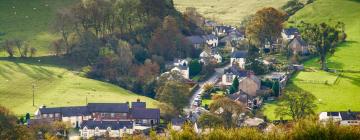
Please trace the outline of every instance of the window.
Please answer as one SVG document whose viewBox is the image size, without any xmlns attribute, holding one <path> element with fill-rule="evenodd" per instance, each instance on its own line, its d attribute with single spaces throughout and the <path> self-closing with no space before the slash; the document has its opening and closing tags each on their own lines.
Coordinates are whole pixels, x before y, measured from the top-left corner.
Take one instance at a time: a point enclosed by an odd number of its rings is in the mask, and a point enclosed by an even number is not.
<svg viewBox="0 0 360 140">
<path fill-rule="evenodd" d="M 95 136 L 100 136 L 99 128 L 97 126 L 95 129 Z"/>
<path fill-rule="evenodd" d="M 111 113 L 111 116 L 112 118 L 116 116 L 115 115 L 114 113 Z"/>
<path fill-rule="evenodd" d="M 53 114 L 49 114 L 49 117 L 52 118 L 53 118 Z"/>
</svg>

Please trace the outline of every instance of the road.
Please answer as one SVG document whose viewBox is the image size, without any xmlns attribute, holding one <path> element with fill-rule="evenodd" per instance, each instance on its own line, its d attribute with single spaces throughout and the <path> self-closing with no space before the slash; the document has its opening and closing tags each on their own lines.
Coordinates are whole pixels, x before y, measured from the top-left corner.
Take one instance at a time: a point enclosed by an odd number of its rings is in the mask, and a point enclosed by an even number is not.
<svg viewBox="0 0 360 140">
<path fill-rule="evenodd" d="M 200 95 L 201 97 L 201 94 L 204 90 L 204 85 L 207 83 L 215 84 L 217 82 L 218 78 L 222 76 L 224 72 L 224 70 L 229 68 L 231 66 L 230 64 L 220 68 L 216 68 L 214 74 L 205 81 L 203 82 L 198 83 L 199 85 L 199 89 L 195 91 L 191 98 L 190 97 L 190 102 L 188 103 L 190 103 L 188 107 L 184 109 L 186 113 L 187 112 L 193 112 L 195 111 L 197 107 L 193 104 L 195 104 L 195 100 L 196 96 Z"/>
</svg>

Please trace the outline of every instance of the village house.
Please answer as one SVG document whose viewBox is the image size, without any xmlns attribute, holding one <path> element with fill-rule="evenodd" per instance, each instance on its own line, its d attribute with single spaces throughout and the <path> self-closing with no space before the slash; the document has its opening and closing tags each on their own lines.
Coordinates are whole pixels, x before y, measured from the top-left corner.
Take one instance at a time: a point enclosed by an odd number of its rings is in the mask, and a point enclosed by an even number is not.
<svg viewBox="0 0 360 140">
<path fill-rule="evenodd" d="M 346 111 L 340 112 L 321 112 L 319 115 L 319 121 L 323 123 L 328 123 L 326 122 L 333 121 L 334 123 L 338 123 L 339 125 L 346 126 L 360 126 L 360 112 L 353 112 L 350 110 Z"/>
<path fill-rule="evenodd" d="M 48 108 L 44 106 L 38 109 L 35 113 L 35 119 L 40 120 L 61 121 L 69 123 L 75 128 L 87 129 L 90 133 L 84 133 L 85 138 L 91 135 L 95 135 L 95 128 L 98 127 L 99 131 L 107 130 L 109 126 L 114 132 L 114 136 L 121 136 L 122 133 L 128 131 L 118 131 L 118 128 L 123 128 L 123 124 L 127 122 L 133 124 L 137 126 L 154 126 L 160 123 L 160 110 L 158 109 L 146 108 L 146 103 L 139 100 L 131 103 L 131 107 L 129 107 L 129 103 L 89 103 L 85 106 L 69 107 L 62 107 Z M 108 126 L 101 126 L 106 123 Z M 90 134 L 93 129 L 94 133 Z"/>
<path fill-rule="evenodd" d="M 263 100 L 258 96 L 251 96 L 244 92 L 240 90 L 240 91 L 237 92 L 233 94 L 229 94 L 227 97 L 233 100 L 238 103 L 242 104 L 243 105 L 248 109 L 251 110 L 259 108 L 262 104 Z"/>
<path fill-rule="evenodd" d="M 280 85 L 280 88 L 283 89 L 286 87 L 286 82 L 287 84 L 288 77 L 286 73 L 287 72 L 273 72 L 269 74 L 264 76 L 265 79 L 268 79 L 274 81 L 278 81 Z"/>
<path fill-rule="evenodd" d="M 238 77 L 239 80 L 242 79 L 242 78 L 247 76 L 248 71 L 239 69 L 238 67 L 234 65 L 229 68 L 225 70 L 224 69 L 224 74 L 222 76 L 221 81 L 221 85 L 226 86 L 231 86 L 233 81 L 236 78 L 234 77 Z"/>
<path fill-rule="evenodd" d="M 235 28 L 230 26 L 220 25 L 219 26 L 215 26 L 213 32 L 214 35 L 219 36 L 225 36 L 227 35 L 231 32 L 237 29 Z"/>
<path fill-rule="evenodd" d="M 218 37 L 214 36 L 216 35 L 210 34 L 208 35 L 203 35 L 202 37 L 204 41 L 205 42 L 206 42 L 208 46 L 213 47 L 217 47 L 219 43 Z"/>
<path fill-rule="evenodd" d="M 304 55 L 309 54 L 309 46 L 300 36 L 296 36 L 289 42 L 288 47 L 292 52 L 294 55 L 297 54 Z"/>
<path fill-rule="evenodd" d="M 205 43 L 202 37 L 200 36 L 195 35 L 193 36 L 187 36 L 186 38 L 189 42 L 194 48 L 198 49 L 202 48 Z"/>
<path fill-rule="evenodd" d="M 247 51 L 234 51 L 231 56 L 230 61 L 231 65 L 234 66 L 232 65 L 236 65 L 241 69 L 245 69 L 246 58 L 248 53 Z"/>
<path fill-rule="evenodd" d="M 200 62 L 205 63 L 203 64 L 208 64 L 212 62 L 217 63 L 221 63 L 222 61 L 222 57 L 218 51 L 217 52 L 217 48 L 212 48 L 210 49 L 205 49 L 201 52 L 199 56 L 200 60 Z"/>
<path fill-rule="evenodd" d="M 170 71 L 174 72 L 175 71 L 179 72 L 185 79 L 189 79 L 190 77 L 189 62 L 188 60 L 184 59 L 175 59 L 175 62 L 173 63 L 173 67 Z"/>
<path fill-rule="evenodd" d="M 283 40 L 288 41 L 294 39 L 295 36 L 300 35 L 300 33 L 298 29 L 296 28 L 285 28 L 287 29 L 283 29 L 281 33 L 282 38 Z"/>
<path fill-rule="evenodd" d="M 233 30 L 235 31 L 231 31 L 229 34 L 222 38 L 219 42 L 219 44 L 224 45 L 225 45 L 230 42 L 238 42 L 245 39 L 245 33 L 243 32 L 239 32 L 241 31 Z"/>
<path fill-rule="evenodd" d="M 249 74 L 245 77 L 241 79 L 239 79 L 239 91 L 242 91 L 246 93 L 250 96 L 254 96 L 253 97 L 257 96 L 259 91 L 260 91 L 261 86 L 261 82 L 260 79 L 251 72 L 252 73 L 247 73 Z"/>
<path fill-rule="evenodd" d="M 205 46 L 213 47 L 217 47 L 219 42 L 218 37 L 214 36 L 216 35 L 210 34 L 208 35 L 203 35 L 201 36 L 197 35 L 191 36 L 187 36 L 186 38 L 194 48 L 199 49 Z"/>
<path fill-rule="evenodd" d="M 80 132 L 80 136 L 83 138 L 88 139 L 92 137 L 97 137 L 107 135 L 110 137 L 122 137 L 126 134 L 130 134 L 129 135 L 133 134 L 135 125 L 133 121 L 95 121 L 92 120 L 88 121 L 84 121 L 80 129 L 79 130 Z"/>
</svg>

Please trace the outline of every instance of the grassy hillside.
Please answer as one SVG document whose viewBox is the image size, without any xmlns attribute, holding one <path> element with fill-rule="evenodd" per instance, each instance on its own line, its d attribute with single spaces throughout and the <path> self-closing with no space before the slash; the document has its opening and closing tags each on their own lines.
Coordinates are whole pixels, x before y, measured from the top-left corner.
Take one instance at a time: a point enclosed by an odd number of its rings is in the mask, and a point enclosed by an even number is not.
<svg viewBox="0 0 360 140">
<path fill-rule="evenodd" d="M 58 9 L 65 6 L 75 2 L 78 0 L 1 0 L 0 5 L 0 42 L 6 39 L 12 39 L 16 38 L 21 40 L 28 41 L 32 47 L 37 47 L 39 55 L 47 55 L 49 52 L 49 46 L 50 42 L 59 36 L 51 33 L 51 25 L 55 14 Z M 1 51 L 0 56 L 4 56 L 6 54 Z"/>
<path fill-rule="evenodd" d="M 64 68 L 60 65 L 62 60 L 54 58 L 41 58 L 43 59 L 21 60 L 7 60 L 1 59 L 0 64 L 0 104 L 9 108 L 17 114 L 23 114 L 27 112 L 33 113 L 37 107 L 44 104 L 48 106 L 61 106 L 84 105 L 86 104 L 86 96 L 89 102 L 117 102 L 136 101 L 137 98 L 147 102 L 150 107 L 156 107 L 156 101 L 152 99 L 143 96 L 139 96 L 131 92 L 110 84 L 94 80 L 81 77 L 76 74 L 75 73 Z M 35 107 L 32 106 L 32 84 L 35 83 Z"/>
<path fill-rule="evenodd" d="M 180 10 L 180 11 L 184 11 L 187 7 L 193 7 L 197 8 L 198 11 L 206 17 L 215 20 L 219 23 L 231 24 L 236 25 L 240 23 L 244 17 L 249 16 L 247 15 L 253 14 L 258 10 L 264 7 L 273 7 L 278 8 L 285 4 L 288 0 L 174 0 L 174 1 L 176 8 Z"/>
<path fill-rule="evenodd" d="M 300 11 L 294 16 L 290 18 L 290 21 L 294 21 L 298 22 L 302 20 L 306 22 L 319 23 L 321 22 L 334 23 L 340 20 L 346 24 L 346 32 L 348 35 L 347 43 L 344 43 L 338 46 L 335 54 L 327 59 L 329 67 L 334 69 L 355 70 L 360 71 L 360 21 L 360 11 L 360 0 L 317 0 L 316 2 L 306 7 Z M 334 85 L 330 82 L 336 78 L 333 73 L 328 73 L 317 70 L 313 72 L 301 72 L 293 77 L 293 84 L 289 85 L 289 88 L 299 88 L 303 90 L 308 91 L 315 95 L 318 99 L 318 111 L 345 111 L 349 109 L 356 111 L 360 111 L 360 73 L 343 73 L 343 76 L 339 77 Z M 272 103 L 265 106 L 265 114 L 269 116 L 269 118 L 274 119 L 273 111 L 276 106 L 276 103 Z M 320 66 L 318 58 L 315 58 L 304 63 L 306 67 L 311 67 L 316 69 Z M 311 80 L 315 79 L 324 81 L 328 80 L 330 85 L 322 84 L 315 84 L 300 82 L 299 79 L 306 80 Z"/>
</svg>

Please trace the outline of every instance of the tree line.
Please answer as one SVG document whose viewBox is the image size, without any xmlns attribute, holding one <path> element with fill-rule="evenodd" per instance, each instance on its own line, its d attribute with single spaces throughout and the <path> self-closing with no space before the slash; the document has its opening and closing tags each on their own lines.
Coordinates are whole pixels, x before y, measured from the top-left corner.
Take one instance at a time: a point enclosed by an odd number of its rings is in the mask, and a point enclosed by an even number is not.
<svg viewBox="0 0 360 140">
<path fill-rule="evenodd" d="M 165 71 L 165 63 L 171 61 L 177 58 L 198 57 L 199 51 L 196 51 L 185 38 L 185 35 L 191 35 L 197 26 L 193 20 L 188 19 L 174 8 L 173 0 L 85 0 L 71 6 L 61 9 L 57 12 L 53 27 L 54 32 L 60 34 L 61 38 L 52 42 L 52 51 L 55 56 L 63 56 L 68 59 L 81 65 L 91 67 L 84 72 L 91 78 L 109 82 L 120 86 L 140 94 L 155 98 L 156 78 L 160 73 Z"/>
</svg>

